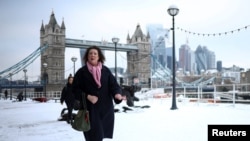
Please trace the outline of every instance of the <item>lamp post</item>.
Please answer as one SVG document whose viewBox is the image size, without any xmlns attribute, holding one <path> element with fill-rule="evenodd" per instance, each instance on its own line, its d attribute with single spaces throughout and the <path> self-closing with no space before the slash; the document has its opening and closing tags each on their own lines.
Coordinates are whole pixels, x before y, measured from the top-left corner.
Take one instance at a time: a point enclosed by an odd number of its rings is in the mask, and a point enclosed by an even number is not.
<svg viewBox="0 0 250 141">
<path fill-rule="evenodd" d="M 247 77 L 245 72 L 244 71 L 241 75 L 241 76 L 244 80 L 240 82 L 243 83 L 244 88 L 247 93 L 248 89 L 247 84 L 248 86 L 247 81 Z"/>
<path fill-rule="evenodd" d="M 23 70 L 24 74 L 24 89 L 25 87 L 24 95 L 24 99 L 26 102 L 26 75 L 27 69 L 25 69 Z"/>
<path fill-rule="evenodd" d="M 115 45 L 115 77 L 117 81 L 117 43 L 119 42 L 119 38 L 115 37 L 111 39 L 113 40 L 112 41 Z"/>
<path fill-rule="evenodd" d="M 12 75 L 14 74 L 10 73 L 9 72 L 10 78 L 10 100 L 12 100 Z"/>
<path fill-rule="evenodd" d="M 47 78 L 47 72 L 46 71 L 48 63 L 47 65 L 47 63 L 43 63 L 44 71 L 43 80 L 44 78 L 44 95 L 46 99 L 46 92 Z"/>
<path fill-rule="evenodd" d="M 75 76 L 75 63 L 77 60 L 77 58 L 73 56 L 71 59 L 73 62 L 74 67 L 73 65 L 74 68 L 74 72 L 73 73 Z"/>
<path fill-rule="evenodd" d="M 174 22 L 174 16 L 175 16 L 179 13 L 179 9 L 174 5 L 171 5 L 168 9 L 167 11 L 170 16 L 172 16 L 172 19 L 173 23 L 172 21 L 173 25 L 172 23 L 173 39 L 172 55 L 172 62 L 173 60 L 172 66 L 173 64 L 172 73 L 173 76 L 172 81 L 172 88 L 173 86 L 172 90 L 173 88 L 172 93 L 173 93 L 172 96 L 172 105 L 171 110 L 173 110 L 177 109 L 176 102 L 176 93 L 175 86 L 176 88 L 175 83 L 175 72 L 176 74 L 175 70 L 176 66 L 175 55 L 175 33 L 174 29 L 175 31 Z"/>
<path fill-rule="evenodd" d="M 2 91 L 2 87 L 1 89 L 2 85 L 1 87 L 2 83 L 2 76 L 0 74 L 0 92 Z M 1 99 L 1 94 L 0 96 L 0 101 Z"/>
</svg>

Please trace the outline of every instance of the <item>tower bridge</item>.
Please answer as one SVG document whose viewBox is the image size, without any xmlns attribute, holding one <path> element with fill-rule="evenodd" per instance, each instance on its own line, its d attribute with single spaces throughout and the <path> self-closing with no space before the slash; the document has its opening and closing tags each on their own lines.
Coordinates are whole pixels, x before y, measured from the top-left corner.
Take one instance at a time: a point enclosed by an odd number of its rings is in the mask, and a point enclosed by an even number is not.
<svg viewBox="0 0 250 141">
<path fill-rule="evenodd" d="M 60 91 L 65 84 L 65 48 L 74 48 L 85 49 L 89 47 L 94 45 L 99 47 L 103 50 L 115 51 L 115 44 L 110 42 L 100 41 L 81 40 L 69 38 L 66 38 L 66 27 L 63 20 L 60 26 L 55 17 L 54 11 L 53 13 L 52 11 L 48 24 L 45 24 L 42 22 L 40 30 L 40 47 L 33 53 L 36 57 L 33 55 L 25 58 L 15 65 L 5 70 L 0 72 L 1 78 L 10 78 L 15 74 L 21 71 L 27 67 L 32 61 L 27 60 L 33 60 L 40 56 L 40 66 L 41 86 L 44 86 L 47 91 Z M 126 76 L 129 80 L 128 84 L 133 83 L 132 78 L 137 77 L 143 82 L 148 83 L 150 75 L 150 68 L 151 60 L 149 55 L 151 50 L 150 37 L 142 32 L 140 25 L 137 25 L 134 33 L 131 38 L 128 33 L 127 39 L 127 43 L 123 44 L 119 42 L 116 46 L 116 51 L 122 51 L 127 53 L 127 69 Z M 9 86 L 4 85 L 2 85 L 7 88 Z"/>
<path fill-rule="evenodd" d="M 53 11 L 50 17 L 49 23 L 45 25 L 42 22 L 40 30 L 40 47 L 32 54 L 13 66 L 5 70 L 0 72 L 1 78 L 6 78 L 10 77 L 16 73 L 23 70 L 39 56 L 41 60 L 40 66 L 41 86 L 45 87 L 45 91 L 61 91 L 61 90 L 65 84 L 65 48 L 74 48 L 85 49 L 89 47 L 94 45 L 99 47 L 103 50 L 115 51 L 115 47 L 114 43 L 103 41 L 95 41 L 74 39 L 70 38 L 66 38 L 66 27 L 63 20 L 60 26 L 55 19 L 55 16 Z M 133 82 L 133 78 L 138 78 L 141 83 L 146 85 L 142 87 L 149 87 L 148 84 L 150 84 L 152 79 L 162 80 L 161 81 L 166 84 L 166 81 L 172 79 L 171 70 L 161 67 L 163 71 L 157 75 L 157 78 L 152 78 L 151 61 L 157 61 L 156 59 L 152 59 L 153 55 L 151 54 L 152 48 L 151 50 L 150 36 L 143 33 L 139 24 L 138 24 L 133 35 L 131 37 L 128 33 L 126 44 L 118 43 L 116 47 L 117 51 L 122 51 L 127 53 L 127 69 L 124 80 L 128 82 L 125 84 L 131 85 Z M 176 80 L 180 83 L 182 81 Z M 158 73 L 155 70 L 154 73 Z M 7 88 L 9 86 L 4 86 Z"/>
</svg>

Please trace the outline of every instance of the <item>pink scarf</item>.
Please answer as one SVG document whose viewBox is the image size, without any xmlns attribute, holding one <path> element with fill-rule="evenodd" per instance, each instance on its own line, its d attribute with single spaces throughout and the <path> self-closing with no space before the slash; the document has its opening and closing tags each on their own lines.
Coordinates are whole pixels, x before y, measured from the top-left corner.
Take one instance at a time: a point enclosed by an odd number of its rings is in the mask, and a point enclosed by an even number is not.
<svg viewBox="0 0 250 141">
<path fill-rule="evenodd" d="M 91 65 L 88 61 L 87 64 L 88 69 L 92 75 L 95 81 L 98 86 L 99 89 L 101 86 L 101 81 L 100 83 L 101 77 L 101 75 L 102 63 L 99 62 L 97 66 L 95 66 Z"/>
</svg>

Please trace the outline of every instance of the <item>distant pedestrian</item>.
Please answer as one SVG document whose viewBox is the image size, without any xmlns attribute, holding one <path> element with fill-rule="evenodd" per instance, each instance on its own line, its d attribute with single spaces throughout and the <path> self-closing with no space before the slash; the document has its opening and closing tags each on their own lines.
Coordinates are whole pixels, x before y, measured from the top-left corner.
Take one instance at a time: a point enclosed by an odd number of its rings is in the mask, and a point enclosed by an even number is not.
<svg viewBox="0 0 250 141">
<path fill-rule="evenodd" d="M 67 84 L 64 87 L 62 91 L 60 101 L 63 106 L 63 102 L 65 101 L 67 108 L 68 112 L 68 116 L 67 123 L 70 123 L 68 124 L 72 123 L 73 118 L 72 113 L 73 109 L 74 101 L 75 100 L 74 95 L 72 91 L 73 76 L 70 74 L 68 78 Z"/>
<path fill-rule="evenodd" d="M 6 89 L 4 93 L 5 94 L 5 98 L 3 99 L 7 100 L 8 96 L 8 91 Z"/>
<path fill-rule="evenodd" d="M 23 92 L 20 92 L 17 97 L 17 99 L 19 102 L 23 101 Z"/>
</svg>

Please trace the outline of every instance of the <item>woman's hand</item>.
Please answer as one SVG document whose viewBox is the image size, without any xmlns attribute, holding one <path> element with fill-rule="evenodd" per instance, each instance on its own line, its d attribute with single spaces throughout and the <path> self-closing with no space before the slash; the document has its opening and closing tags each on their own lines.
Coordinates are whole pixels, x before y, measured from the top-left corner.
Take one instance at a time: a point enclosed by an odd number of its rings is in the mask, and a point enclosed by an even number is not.
<svg viewBox="0 0 250 141">
<path fill-rule="evenodd" d="M 121 94 L 115 94 L 115 99 L 120 100 L 125 100 L 126 98 L 126 96 L 122 96 Z"/>
<path fill-rule="evenodd" d="M 94 104 L 98 101 L 98 97 L 93 95 L 88 95 L 87 98 L 92 104 Z"/>
</svg>

